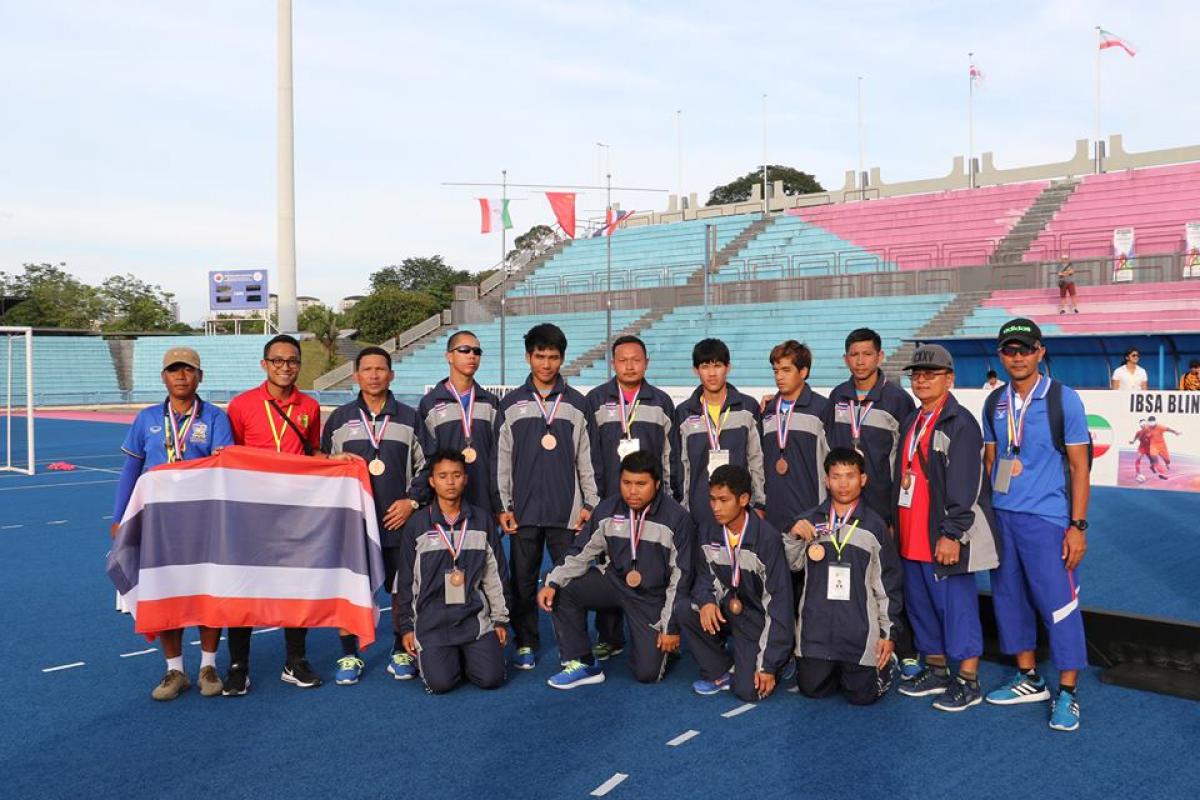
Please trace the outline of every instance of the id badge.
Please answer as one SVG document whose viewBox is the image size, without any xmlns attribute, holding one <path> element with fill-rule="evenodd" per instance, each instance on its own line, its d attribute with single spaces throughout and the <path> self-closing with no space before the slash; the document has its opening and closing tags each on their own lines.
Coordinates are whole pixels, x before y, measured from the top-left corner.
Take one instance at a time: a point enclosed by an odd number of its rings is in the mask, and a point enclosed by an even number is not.
<svg viewBox="0 0 1200 800">
<path fill-rule="evenodd" d="M 898 498 L 898 506 L 902 508 L 910 508 L 912 503 L 914 491 L 915 480 L 911 480 L 907 489 L 901 482 Z"/>
<path fill-rule="evenodd" d="M 827 590 L 827 600 L 836 601 L 849 601 L 851 597 L 850 585 L 851 577 L 851 571 L 850 566 L 842 564 L 831 564 L 828 569 Z"/>
<path fill-rule="evenodd" d="M 618 458 L 622 460 L 628 455 L 640 451 L 640 440 L 637 438 L 623 438 L 618 441 L 617 450 Z"/>
<path fill-rule="evenodd" d="M 444 572 L 444 595 L 446 605 L 454 605 L 465 604 L 466 598 L 466 584 L 455 586 L 451 579 L 451 571 Z"/>
<path fill-rule="evenodd" d="M 997 461 L 996 473 L 993 487 L 995 492 L 1002 493 L 1007 493 L 1009 490 L 1013 472 L 1013 459 L 1002 458 Z"/>
<path fill-rule="evenodd" d="M 709 450 L 707 471 L 710 478 L 715 470 L 721 466 L 730 464 L 730 451 L 726 450 Z"/>
</svg>

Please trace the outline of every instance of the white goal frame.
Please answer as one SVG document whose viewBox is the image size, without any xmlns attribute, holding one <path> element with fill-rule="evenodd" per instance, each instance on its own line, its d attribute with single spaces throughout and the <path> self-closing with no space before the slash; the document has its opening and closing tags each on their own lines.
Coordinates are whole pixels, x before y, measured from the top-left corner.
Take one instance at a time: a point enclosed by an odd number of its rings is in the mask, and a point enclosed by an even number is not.
<svg viewBox="0 0 1200 800">
<path fill-rule="evenodd" d="M 5 456 L 4 463 L 0 465 L 0 472 L 14 472 L 30 475 L 35 474 L 35 449 L 33 369 L 33 329 L 29 327 L 0 326 L 0 333 L 5 335 L 5 351 L 0 354 L 5 358 L 3 406 L 5 429 Z M 16 337 L 12 334 L 25 336 L 25 375 L 26 379 L 25 402 L 25 409 L 27 440 L 27 466 L 14 465 L 12 459 L 13 375 L 13 342 Z"/>
</svg>

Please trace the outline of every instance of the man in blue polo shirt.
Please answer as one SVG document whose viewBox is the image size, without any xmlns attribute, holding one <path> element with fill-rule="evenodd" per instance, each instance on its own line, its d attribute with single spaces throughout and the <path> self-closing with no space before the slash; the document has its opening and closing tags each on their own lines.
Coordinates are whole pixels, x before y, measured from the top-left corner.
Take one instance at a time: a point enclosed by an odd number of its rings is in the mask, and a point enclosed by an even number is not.
<svg viewBox="0 0 1200 800">
<path fill-rule="evenodd" d="M 1076 570 L 1086 550 L 1087 510 L 1089 495 L 1089 434 L 1085 410 L 1077 393 L 1038 371 L 1045 353 L 1038 325 L 1027 319 L 1014 319 L 1002 326 L 999 336 L 999 357 L 1010 379 L 1007 385 L 994 391 L 985 404 L 983 422 L 985 466 L 993 484 L 993 501 L 1001 542 L 999 567 L 991 573 L 994 603 L 1002 651 L 1015 655 L 1019 672 L 1004 686 L 987 694 L 989 704 L 1008 705 L 1044 701 L 1052 697 L 1045 680 L 1038 674 L 1035 653 L 1039 617 L 1049 633 L 1051 656 L 1060 674 L 1060 689 L 1052 704 L 1049 724 L 1052 729 L 1070 731 L 1079 728 L 1077 672 L 1088 665 Z"/>
<path fill-rule="evenodd" d="M 168 393 L 164 402 L 144 409 L 137 415 L 122 445 L 125 458 L 116 493 L 111 534 L 115 536 L 138 478 L 148 469 L 166 463 L 203 458 L 234 442 L 227 415 L 217 406 L 203 402 L 196 393 L 203 376 L 200 359 L 195 350 L 185 347 L 169 348 L 163 355 L 161 376 Z M 172 700 L 191 686 L 183 666 L 182 629 L 162 632 L 160 637 L 168 671 L 152 692 L 154 700 Z M 220 629 L 200 626 L 201 664 L 198 681 L 202 696 L 211 697 L 221 695 L 223 686 L 215 668 Z"/>
</svg>

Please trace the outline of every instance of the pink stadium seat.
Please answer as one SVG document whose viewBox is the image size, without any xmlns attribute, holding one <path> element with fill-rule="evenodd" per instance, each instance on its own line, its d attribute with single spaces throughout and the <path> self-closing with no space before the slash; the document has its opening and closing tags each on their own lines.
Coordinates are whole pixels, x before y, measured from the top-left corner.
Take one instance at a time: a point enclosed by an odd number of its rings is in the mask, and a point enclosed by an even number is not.
<svg viewBox="0 0 1200 800">
<path fill-rule="evenodd" d="M 1079 286 L 1077 301 L 1081 313 L 1061 315 L 1057 313 L 1058 289 L 1014 290 L 995 291 L 984 303 L 982 307 L 1003 309 L 1008 315 L 1029 317 L 1041 325 L 1057 326 L 1065 333 L 1200 331 L 1200 282 L 1148 283 L 1123 285 Z"/>
</svg>

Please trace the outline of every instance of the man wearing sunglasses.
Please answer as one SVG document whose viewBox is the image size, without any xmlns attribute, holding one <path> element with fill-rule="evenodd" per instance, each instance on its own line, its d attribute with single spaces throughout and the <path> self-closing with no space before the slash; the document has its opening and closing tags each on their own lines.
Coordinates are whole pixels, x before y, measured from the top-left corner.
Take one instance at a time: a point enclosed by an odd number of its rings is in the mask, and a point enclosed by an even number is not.
<svg viewBox="0 0 1200 800">
<path fill-rule="evenodd" d="M 1002 651 L 1016 657 L 1018 672 L 1006 685 L 987 694 L 987 701 L 1000 706 L 1046 701 L 1052 697 L 1046 681 L 1038 674 L 1035 652 L 1039 618 L 1049 633 L 1051 657 L 1060 673 L 1060 689 L 1051 707 L 1049 725 L 1053 730 L 1072 731 L 1079 727 L 1077 673 L 1088 664 L 1076 571 L 1086 549 L 1090 438 L 1083 403 L 1077 393 L 1038 371 L 1045 354 L 1040 328 L 1032 320 L 1017 318 L 1003 325 L 999 334 L 999 358 L 1009 377 L 1008 385 L 991 393 L 984 406 L 984 462 L 993 485 L 993 503 L 1001 541 L 999 566 L 992 574 L 994 604 Z"/>
</svg>

